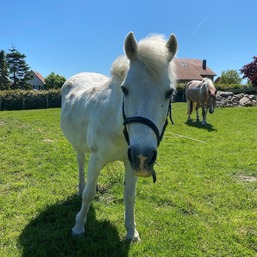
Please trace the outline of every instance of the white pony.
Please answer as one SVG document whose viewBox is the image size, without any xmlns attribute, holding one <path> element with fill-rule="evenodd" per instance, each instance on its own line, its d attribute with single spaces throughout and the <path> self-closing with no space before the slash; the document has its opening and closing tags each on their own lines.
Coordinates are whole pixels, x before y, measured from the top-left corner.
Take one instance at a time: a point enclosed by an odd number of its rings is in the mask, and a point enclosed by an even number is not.
<svg viewBox="0 0 257 257">
<path fill-rule="evenodd" d="M 138 232 L 135 227 L 134 210 L 137 176 L 147 177 L 152 175 L 155 183 L 156 177 L 153 167 L 157 156 L 157 148 L 160 142 L 167 123 L 167 117 L 170 107 L 170 98 L 175 88 L 175 78 L 172 60 L 177 50 L 177 38 L 172 34 L 166 43 L 163 36 L 157 35 L 149 36 L 138 43 L 131 31 L 127 36 L 124 45 L 126 57 L 120 57 L 114 61 L 111 70 L 111 78 L 95 73 L 80 73 L 68 79 L 62 88 L 62 101 L 61 126 L 64 134 L 76 150 L 79 172 L 79 191 L 82 195 L 82 206 L 76 217 L 76 223 L 71 232 L 76 236 L 84 234 L 84 229 L 90 204 L 95 197 L 97 181 L 100 171 L 106 164 L 118 160 L 123 161 L 125 168 L 124 196 L 125 206 L 125 226 L 127 231 L 126 238 L 133 241 L 140 240 Z M 85 154 L 90 153 L 87 176 L 87 181 L 85 186 L 84 172 Z"/>
</svg>

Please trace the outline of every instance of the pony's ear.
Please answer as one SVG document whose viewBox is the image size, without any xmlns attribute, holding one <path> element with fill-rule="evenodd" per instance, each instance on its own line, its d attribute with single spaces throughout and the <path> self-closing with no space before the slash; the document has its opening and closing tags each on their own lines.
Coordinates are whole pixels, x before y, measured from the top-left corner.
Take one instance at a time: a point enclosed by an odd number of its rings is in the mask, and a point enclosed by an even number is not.
<svg viewBox="0 0 257 257">
<path fill-rule="evenodd" d="M 134 36 L 133 32 L 130 32 L 126 37 L 124 45 L 124 48 L 126 55 L 130 61 L 131 60 L 132 60 L 136 58 L 137 54 L 137 42 Z"/>
<path fill-rule="evenodd" d="M 175 55 L 177 51 L 177 40 L 175 35 L 173 34 L 171 34 L 166 44 L 166 45 L 168 49 L 170 54 L 169 57 L 168 61 L 171 61 Z"/>
</svg>

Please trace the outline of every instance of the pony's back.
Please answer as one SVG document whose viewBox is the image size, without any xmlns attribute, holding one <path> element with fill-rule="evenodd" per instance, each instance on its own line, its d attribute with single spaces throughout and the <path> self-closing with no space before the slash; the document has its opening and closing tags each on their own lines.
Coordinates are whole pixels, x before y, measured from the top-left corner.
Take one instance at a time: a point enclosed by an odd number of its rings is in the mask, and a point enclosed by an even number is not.
<svg viewBox="0 0 257 257">
<path fill-rule="evenodd" d="M 72 98 L 81 97 L 85 92 L 89 92 L 90 88 L 102 86 L 101 85 L 108 81 L 108 77 L 104 75 L 96 73 L 92 73 L 84 72 L 75 75 L 70 78 L 66 81 L 62 87 L 61 91 L 62 99 L 62 108 L 67 100 L 68 102 L 68 94 L 72 92 Z"/>
</svg>

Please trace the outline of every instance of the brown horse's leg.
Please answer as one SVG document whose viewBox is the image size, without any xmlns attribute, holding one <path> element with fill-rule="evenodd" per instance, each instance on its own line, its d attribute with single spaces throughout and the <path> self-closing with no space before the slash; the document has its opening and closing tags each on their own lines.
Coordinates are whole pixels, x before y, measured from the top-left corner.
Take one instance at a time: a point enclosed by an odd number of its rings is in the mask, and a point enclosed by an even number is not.
<svg viewBox="0 0 257 257">
<path fill-rule="evenodd" d="M 199 111 L 198 110 L 200 105 L 198 102 L 196 105 L 196 109 L 195 107 L 196 111 L 196 120 L 199 121 L 200 120 L 199 115 Z"/>
<path fill-rule="evenodd" d="M 191 120 L 190 114 L 191 116 L 193 109 L 193 102 L 188 100 L 187 101 L 188 111 L 187 109 L 188 120 L 187 118 L 188 121 Z"/>
<path fill-rule="evenodd" d="M 203 116 L 202 124 L 206 124 L 206 121 L 207 111 L 204 104 L 202 106 L 202 118 Z"/>
</svg>

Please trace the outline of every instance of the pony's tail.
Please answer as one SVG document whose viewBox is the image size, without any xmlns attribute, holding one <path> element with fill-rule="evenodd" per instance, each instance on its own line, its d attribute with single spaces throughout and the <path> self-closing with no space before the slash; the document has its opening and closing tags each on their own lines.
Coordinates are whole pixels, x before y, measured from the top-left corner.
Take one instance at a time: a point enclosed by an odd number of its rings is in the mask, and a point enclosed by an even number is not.
<svg viewBox="0 0 257 257">
<path fill-rule="evenodd" d="M 68 79 L 63 85 L 61 89 L 61 105 L 63 108 L 65 100 L 66 99 L 66 95 L 68 94 L 72 87 L 72 84 Z"/>
</svg>

